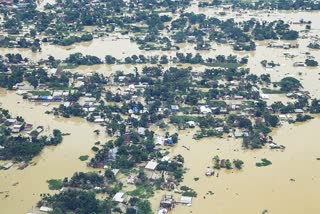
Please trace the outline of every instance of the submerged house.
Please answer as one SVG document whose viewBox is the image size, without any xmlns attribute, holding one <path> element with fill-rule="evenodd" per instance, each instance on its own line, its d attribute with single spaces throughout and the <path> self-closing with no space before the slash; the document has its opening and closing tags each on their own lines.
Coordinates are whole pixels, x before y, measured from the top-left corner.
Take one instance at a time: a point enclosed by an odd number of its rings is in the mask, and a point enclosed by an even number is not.
<svg viewBox="0 0 320 214">
<path fill-rule="evenodd" d="M 124 198 L 125 193 L 121 192 L 117 192 L 119 193 L 116 193 L 112 199 L 112 201 L 119 202 L 117 203 L 121 203 L 125 202 L 125 196 Z"/>
<path fill-rule="evenodd" d="M 292 65 L 295 67 L 305 67 L 306 66 L 304 62 L 296 62 Z"/>
<path fill-rule="evenodd" d="M 23 125 L 21 124 L 15 124 L 11 129 L 13 133 L 19 133 L 22 129 Z"/>
<path fill-rule="evenodd" d="M 41 206 L 40 209 L 40 211 L 45 212 L 51 212 L 54 210 L 52 208 L 44 206 Z"/>
<path fill-rule="evenodd" d="M 172 195 L 163 195 L 161 200 L 160 203 L 160 210 L 162 209 L 171 210 L 173 209 L 175 205 L 175 201 Z"/>
<path fill-rule="evenodd" d="M 190 204 L 191 206 L 192 202 L 192 197 L 186 196 L 182 196 L 179 202 L 183 204 Z"/>
<path fill-rule="evenodd" d="M 4 169 L 8 169 L 12 167 L 14 165 L 12 164 L 14 163 L 10 162 L 3 165 L 3 167 Z"/>
<path fill-rule="evenodd" d="M 156 161 L 150 160 L 152 161 L 149 161 L 145 167 L 146 170 L 154 171 L 156 168 L 158 164 Z"/>
<path fill-rule="evenodd" d="M 234 137 L 237 138 L 245 136 L 244 135 L 242 131 L 237 131 L 235 132 L 234 133 Z"/>
</svg>

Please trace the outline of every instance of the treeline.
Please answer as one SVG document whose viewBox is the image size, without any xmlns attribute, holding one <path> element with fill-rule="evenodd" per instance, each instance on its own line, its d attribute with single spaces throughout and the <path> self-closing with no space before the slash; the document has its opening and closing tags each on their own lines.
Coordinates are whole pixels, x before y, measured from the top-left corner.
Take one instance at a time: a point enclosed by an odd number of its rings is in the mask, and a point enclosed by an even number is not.
<svg viewBox="0 0 320 214">
<path fill-rule="evenodd" d="M 88 41 L 92 41 L 93 39 L 93 35 L 89 33 L 85 34 L 84 34 L 80 36 L 72 36 L 66 37 L 62 39 L 55 39 L 51 42 L 54 44 L 65 46 L 68 46 L 73 44 L 76 43 Z"/>
<path fill-rule="evenodd" d="M 181 53 L 177 52 L 175 56 L 170 56 L 164 55 L 160 56 L 156 55 L 157 56 L 134 55 L 126 57 L 123 59 L 117 59 L 110 55 L 106 55 L 104 62 L 99 58 L 95 56 L 88 55 L 84 55 L 80 53 L 70 54 L 70 56 L 64 60 L 65 63 L 76 66 L 81 65 L 86 65 L 101 64 L 105 62 L 107 64 L 148 64 L 146 63 L 155 64 L 163 64 L 176 63 L 199 64 L 203 64 L 209 66 L 228 67 L 228 64 L 233 64 L 237 66 L 240 66 L 249 62 L 247 57 L 238 58 L 237 56 L 233 55 L 226 56 L 222 55 L 218 55 L 215 57 L 203 58 L 203 56 L 198 53 L 194 55 L 191 53 Z"/>
<path fill-rule="evenodd" d="M 11 72 L 7 72 L 9 67 L 4 65 L 2 73 L 0 70 L 0 87 L 11 89 L 18 83 L 25 81 L 29 82 L 32 87 L 37 88 L 40 84 L 45 85 L 53 89 L 67 89 L 69 85 L 69 80 L 70 74 L 65 72 L 58 76 L 49 75 L 47 71 L 46 71 L 42 68 L 35 69 L 31 71 L 27 72 L 27 68 L 25 68 L 18 66 L 10 66 Z M 0 63 L 0 68 L 1 66 L 1 61 Z"/>
<path fill-rule="evenodd" d="M 287 10 L 320 10 L 320 3 L 317 1 L 294 0 L 277 0 L 273 1 L 259 0 L 254 2 L 238 0 L 229 0 L 225 1 L 219 0 L 213 0 L 209 2 L 201 2 L 199 3 L 199 7 L 217 6 L 225 5 L 224 4 L 230 5 L 231 4 L 233 8 L 249 9 L 258 10 L 270 9 Z"/>
<path fill-rule="evenodd" d="M 52 134 L 47 136 L 41 135 L 35 130 L 30 133 L 30 136 L 13 135 L 10 127 L 11 123 L 8 123 L 6 120 L 12 118 L 8 111 L 4 109 L 0 109 L 0 144 L 2 148 L 0 150 L 0 160 L 14 160 L 16 161 L 29 160 L 40 153 L 44 146 L 49 145 L 56 145 L 62 142 L 63 137 L 60 130 L 54 129 Z M 23 131 L 25 124 L 24 119 L 20 117 L 15 118 L 21 126 L 21 131 Z"/>
</svg>

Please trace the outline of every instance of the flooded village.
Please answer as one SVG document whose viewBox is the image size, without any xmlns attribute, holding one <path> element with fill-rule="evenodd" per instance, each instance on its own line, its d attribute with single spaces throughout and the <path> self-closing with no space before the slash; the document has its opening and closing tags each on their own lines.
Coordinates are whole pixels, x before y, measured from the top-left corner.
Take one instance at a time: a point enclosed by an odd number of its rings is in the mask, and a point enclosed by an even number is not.
<svg viewBox="0 0 320 214">
<path fill-rule="evenodd" d="M 318 201 L 320 184 L 320 147 L 318 143 L 320 122 L 320 75 L 318 63 L 320 59 L 320 2 L 293 0 L 275 1 L 159 0 L 83 0 L 75 1 L 53 0 L 25 1 L 0 0 L 0 205 L 0 213 L 125 213 L 129 214 L 174 213 L 318 213 L 320 209 Z"/>
</svg>

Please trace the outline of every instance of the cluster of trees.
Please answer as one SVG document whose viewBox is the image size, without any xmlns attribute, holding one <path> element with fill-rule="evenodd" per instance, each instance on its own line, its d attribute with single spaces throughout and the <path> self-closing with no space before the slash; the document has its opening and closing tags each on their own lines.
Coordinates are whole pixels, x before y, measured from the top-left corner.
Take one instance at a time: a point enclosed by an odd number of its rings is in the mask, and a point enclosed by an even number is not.
<svg viewBox="0 0 320 214">
<path fill-rule="evenodd" d="M 232 47 L 236 50 L 255 50 L 256 46 L 254 40 L 278 39 L 291 40 L 296 40 L 300 34 L 297 31 L 291 30 L 289 25 L 282 20 L 270 22 L 261 22 L 255 19 L 252 19 L 238 23 L 231 19 L 223 21 L 216 18 L 207 17 L 203 14 L 183 13 L 180 17 L 171 23 L 171 29 L 175 30 L 171 37 L 175 42 L 180 43 L 188 41 L 189 42 L 195 42 L 200 49 L 207 46 L 204 39 L 207 35 L 211 41 L 215 41 L 221 43 L 225 43 L 232 40 L 235 43 Z M 213 31 L 209 29 L 216 29 Z"/>
<path fill-rule="evenodd" d="M 60 115 L 67 118 L 71 116 L 80 117 L 84 116 L 85 114 L 85 113 L 81 105 L 77 103 L 75 103 L 67 107 L 62 104 L 57 108 L 55 108 L 53 109 L 54 113 L 54 115 Z"/>
<path fill-rule="evenodd" d="M 80 36 L 72 36 L 61 39 L 55 39 L 53 42 L 53 44 L 59 44 L 57 45 L 67 46 L 72 45 L 72 44 L 86 41 L 90 41 L 93 40 L 93 35 L 89 33 L 85 34 L 84 34 L 79 37 Z"/>
<path fill-rule="evenodd" d="M 224 21 L 217 18 L 207 17 L 203 14 L 183 13 L 180 18 L 171 23 L 171 28 L 175 30 L 170 37 L 177 43 L 187 42 L 197 43 L 197 49 L 204 49 L 208 48 L 208 44 L 205 41 L 205 39 L 208 35 L 210 41 L 215 41 L 221 43 L 225 43 L 230 40 L 234 41 L 237 44 L 233 47 L 238 50 L 255 50 L 255 45 L 249 34 L 239 27 L 240 26 L 231 19 Z M 213 28 L 217 30 L 212 31 Z"/>
<path fill-rule="evenodd" d="M 182 181 L 183 176 L 184 172 L 183 167 L 184 159 L 181 155 L 177 155 L 179 156 L 174 157 L 172 161 L 168 162 L 169 161 L 163 161 L 158 164 L 156 170 L 161 171 L 165 171 L 173 174 L 173 177 L 178 181 Z"/>
<path fill-rule="evenodd" d="M 32 51 L 35 52 L 39 50 L 40 52 L 41 48 L 41 44 L 39 39 L 28 39 L 27 41 L 27 37 L 23 37 L 19 38 L 19 37 L 6 36 L 0 39 L 0 47 L 7 48 L 31 48 Z M 17 34 L 19 33 L 17 32 L 16 32 Z"/>
<path fill-rule="evenodd" d="M 23 59 L 20 54 L 6 54 L 6 58 L 0 57 L 0 87 L 11 89 L 16 84 L 21 82 L 26 81 L 36 88 L 41 84 L 44 84 L 53 89 L 64 89 L 68 88 L 69 84 L 69 79 L 71 74 L 67 72 L 63 72 L 59 75 L 48 75 L 47 71 L 42 68 L 35 69 L 31 65 L 28 69 L 18 64 L 28 61 L 28 59 Z M 10 68 L 11 72 L 7 72 Z M 5 61 L 8 60 L 8 62 Z"/>
<path fill-rule="evenodd" d="M 318 99 L 313 99 L 311 103 L 310 109 L 310 113 L 320 113 L 320 100 Z"/>
<path fill-rule="evenodd" d="M 299 37 L 299 33 L 297 31 L 291 30 L 290 31 L 290 26 L 289 24 L 285 24 L 283 20 L 278 20 L 280 21 L 274 21 L 269 23 L 265 22 L 259 23 L 261 22 L 256 21 L 255 23 L 251 23 L 245 26 L 254 26 L 252 34 L 256 40 L 262 40 L 273 39 L 275 40 L 281 38 L 279 39 L 290 40 L 295 40 Z"/>
<path fill-rule="evenodd" d="M 314 49 L 320 49 L 320 43 L 316 42 L 312 43 L 311 42 L 308 46 L 309 48 Z"/>
<path fill-rule="evenodd" d="M 112 206 L 110 201 L 101 201 L 96 198 L 94 192 L 85 191 L 81 190 L 68 190 L 51 196 L 45 195 L 42 199 L 38 204 L 39 206 L 43 205 L 47 205 L 53 207 L 53 213 L 64 213 L 68 212 L 81 213 L 87 213 L 108 214 L 112 214 L 111 210 Z"/>
<path fill-rule="evenodd" d="M 297 114 L 295 122 L 305 122 L 305 121 L 313 119 L 313 117 L 309 115 Z"/>
<path fill-rule="evenodd" d="M 144 64 L 148 63 L 155 64 L 168 64 L 169 62 L 176 63 L 201 64 L 212 66 L 217 66 L 217 67 L 226 65 L 226 68 L 230 64 L 240 65 L 248 62 L 247 56 L 240 59 L 234 55 L 225 56 L 223 55 L 219 55 L 214 58 L 210 57 L 206 59 L 198 53 L 194 55 L 191 53 L 181 53 L 177 52 L 175 57 L 165 55 L 159 56 L 158 55 L 147 57 L 143 55 L 135 55 L 129 56 L 124 58 L 124 61 L 117 59 L 109 54 L 105 58 L 105 62 L 108 64 L 122 63 L 129 64 Z"/>
<path fill-rule="evenodd" d="M 78 213 L 84 213 L 109 214 L 121 211 L 117 205 L 111 201 L 111 199 L 102 200 L 98 200 L 94 192 L 88 191 L 72 189 L 74 190 L 70 190 L 64 191 L 54 195 L 43 195 L 41 201 L 38 202 L 37 206 L 49 206 L 53 208 L 52 213 L 62 214 L 67 212 Z M 148 214 L 152 213 L 150 202 L 137 197 L 131 197 L 128 203 L 126 211 L 127 214 L 134 214 L 138 212 L 142 214 Z"/>
<path fill-rule="evenodd" d="M 101 64 L 103 63 L 101 59 L 95 56 L 88 55 L 84 55 L 81 53 L 73 53 L 75 54 L 71 54 L 63 61 L 68 64 L 77 66 L 82 65 L 90 65 Z"/>
<path fill-rule="evenodd" d="M 295 109 L 301 109 L 308 108 L 309 106 L 309 102 L 307 98 L 305 97 L 300 97 L 294 103 L 290 102 L 289 101 L 286 105 L 279 101 L 278 102 L 274 102 L 271 106 L 273 111 L 276 113 L 286 114 L 289 113 L 293 113 Z M 315 99 L 311 102 L 314 104 L 310 106 L 310 112 L 312 113 L 316 113 L 317 105 L 316 99 Z M 312 112 L 313 111 L 315 112 Z"/>
<path fill-rule="evenodd" d="M 5 88 L 12 89 L 12 88 L 15 84 L 20 83 L 23 81 L 23 74 L 27 70 L 17 66 L 11 67 L 11 73 L 9 74 L 6 72 L 8 67 L 4 66 L 4 72 L 0 72 L 0 87 Z"/>
<path fill-rule="evenodd" d="M 300 81 L 293 77 L 286 77 L 282 79 L 281 80 L 279 84 L 280 86 L 280 90 L 284 92 L 291 92 L 299 89 L 300 87 L 301 89 L 301 85 Z"/>
<path fill-rule="evenodd" d="M 216 118 L 211 115 L 207 115 L 202 117 L 200 116 L 190 116 L 186 115 L 184 116 L 176 115 L 172 115 L 170 118 L 170 122 L 174 124 L 180 125 L 185 124 L 189 121 L 192 121 L 198 124 L 200 128 L 214 128 L 224 126 L 224 120 L 220 118 Z"/>
<path fill-rule="evenodd" d="M 315 67 L 318 66 L 318 62 L 316 60 L 312 59 L 306 59 L 305 62 L 306 65 L 311 67 Z"/>
<path fill-rule="evenodd" d="M 271 66 L 273 69 L 273 67 L 280 66 L 280 64 L 278 63 L 273 62 L 275 61 L 268 62 L 267 60 L 263 60 L 260 62 L 263 67 Z"/>
<path fill-rule="evenodd" d="M 45 32 L 47 36 L 52 38 L 44 38 L 43 42 L 50 40 L 59 45 L 69 45 L 75 42 L 86 41 L 92 40 L 92 36 L 88 34 L 79 37 L 74 35 L 78 32 L 83 30 L 84 26 L 105 26 L 110 31 L 114 31 L 115 27 L 136 32 L 141 32 L 143 28 L 135 26 L 136 23 L 144 22 L 148 27 L 147 31 L 150 36 L 157 35 L 158 30 L 164 29 L 164 22 L 170 21 L 171 17 L 154 12 L 148 13 L 152 10 L 161 8 L 166 11 L 175 11 L 180 8 L 190 5 L 190 0 L 183 0 L 178 2 L 170 0 L 158 2 L 156 1 L 146 1 L 141 4 L 135 1 L 131 2 L 119 1 L 111 0 L 113 1 L 105 1 L 98 3 L 92 3 L 89 1 L 74 2 L 64 1 L 58 1 L 53 4 L 46 4 L 43 11 L 37 9 L 37 2 L 29 1 L 22 4 L 14 2 L 18 7 L 2 7 L 3 14 L 13 14 L 4 16 L 4 27 L 9 34 L 21 34 L 23 26 L 33 23 L 35 27 L 30 30 L 30 33 L 25 34 L 25 38 L 34 38 L 39 33 Z M 41 47 L 38 39 L 33 40 L 37 42 L 28 42 L 24 37 L 18 47 L 30 47 L 35 51 Z M 11 44 L 7 41 L 3 41 L 5 47 L 17 45 L 18 44 Z M 134 11 L 140 12 L 132 15 Z M 10 41 L 9 36 L 5 39 Z"/>
<path fill-rule="evenodd" d="M 223 132 L 211 129 L 202 129 L 194 135 L 193 138 L 198 139 L 200 139 L 206 137 L 221 137 L 223 136 Z M 226 132 L 230 131 L 229 130 L 227 126 L 225 126 L 225 127 Z"/>
<path fill-rule="evenodd" d="M 234 168 L 231 166 L 235 165 L 233 166 L 238 169 L 242 169 L 242 167 L 244 163 L 242 160 L 238 159 L 233 160 L 232 162 L 228 159 L 219 159 L 221 158 L 217 155 L 213 157 L 214 165 L 213 167 L 216 169 L 227 168 L 225 169 L 230 169 Z"/>
<path fill-rule="evenodd" d="M 75 188 L 88 189 L 92 189 L 95 187 L 103 187 L 105 183 L 104 182 L 104 177 L 93 172 L 86 173 L 80 172 L 76 172 L 70 179 L 69 181 L 65 182 L 65 185 L 63 186 L 67 186 Z"/>
<path fill-rule="evenodd" d="M 130 31 L 135 32 L 145 33 L 146 36 L 142 39 L 136 39 L 136 42 L 147 48 L 153 48 L 151 44 L 155 42 L 161 44 L 167 51 L 173 46 L 169 38 L 159 36 L 159 30 L 165 30 L 164 22 L 169 22 L 173 19 L 166 15 L 160 15 L 154 12 L 148 13 L 153 8 L 161 8 L 165 10 L 174 11 L 179 8 L 184 8 L 190 4 L 190 0 L 183 0 L 178 3 L 175 1 L 167 1 L 159 2 L 153 1 L 142 4 L 135 2 L 128 3 L 121 1 L 102 2 L 101 4 L 90 4 L 86 1 L 82 2 L 57 2 L 53 5 L 46 5 L 45 12 L 41 12 L 36 9 L 35 3 L 29 2 L 27 7 L 15 9 L 13 17 L 5 16 L 5 27 L 9 32 L 18 33 L 23 23 L 35 23 L 35 28 L 31 30 L 28 36 L 35 37 L 36 33 L 41 33 L 45 31 L 47 35 L 54 37 L 52 40 L 54 44 L 65 45 L 69 45 L 76 42 L 89 41 L 93 38 L 91 34 L 87 33 L 80 36 L 73 35 L 74 33 L 82 30 L 84 26 L 107 26 L 113 30 L 117 27 L 122 29 L 126 32 Z M 236 44 L 233 46 L 235 50 L 255 50 L 256 47 L 253 38 L 258 39 L 296 39 L 298 36 L 298 32 L 290 30 L 282 21 L 277 22 L 274 30 L 272 27 L 273 23 L 260 23 L 255 20 L 250 20 L 239 25 L 231 19 L 224 21 L 214 18 L 208 18 L 203 14 L 183 13 L 180 18 L 176 19 L 170 23 L 170 30 L 176 31 L 169 36 L 176 42 L 181 42 L 190 41 L 189 37 L 195 37 L 191 42 L 197 42 L 197 49 L 207 48 L 208 44 L 203 40 L 209 31 L 205 30 L 215 27 L 219 27 L 217 31 L 211 31 L 210 36 L 210 40 L 221 42 L 225 42 L 232 39 Z M 30 47 L 35 51 L 40 49 L 40 41 L 36 38 L 32 43 L 23 38 L 18 45 Z M 147 25 L 147 29 L 135 25 L 142 21 Z M 213 1 L 211 5 L 219 5 L 221 1 Z M 134 10 L 139 10 L 139 13 L 130 16 Z M 10 41 L 4 41 L 5 45 L 10 45 Z M 300 5 L 299 1 L 297 0 L 294 5 Z M 201 3 L 201 6 L 209 5 L 205 3 Z M 56 8 L 67 8 L 64 10 L 60 10 Z M 36 14 L 32 17 L 28 14 Z M 234 1 L 233 5 L 238 5 Z M 107 12 L 104 8 L 108 8 Z"/>
<path fill-rule="evenodd" d="M 233 8 L 249 9 L 258 10 L 269 9 L 290 10 L 320 10 L 320 3 L 316 1 L 293 0 L 279 0 L 271 1 L 259 0 L 254 2 L 237 0 L 229 0 L 225 1 L 219 0 L 211 0 L 213 1 L 205 2 L 201 2 L 199 3 L 199 7 L 217 6 L 219 6 L 223 4 L 231 4 Z"/>
<path fill-rule="evenodd" d="M 28 62 L 28 59 L 26 58 L 24 58 L 21 56 L 22 55 L 18 53 L 16 54 L 9 53 L 4 56 L 8 59 L 9 63 L 16 64 L 18 64 L 22 62 Z"/>
<path fill-rule="evenodd" d="M 16 136 L 12 136 L 10 130 L 1 124 L 0 130 L 2 134 L 0 136 L 0 145 L 4 147 L 4 148 L 0 150 L 0 158 L 6 160 L 11 160 L 9 159 L 20 161 L 25 160 L 29 160 L 40 153 L 44 146 L 49 145 L 56 145 L 62 142 L 62 133 L 58 130 L 53 130 L 52 136 L 28 137 Z"/>
<path fill-rule="evenodd" d="M 153 154 L 155 145 L 154 144 L 153 132 L 146 132 L 146 139 L 142 138 L 138 133 L 134 132 L 133 133 L 124 135 L 117 138 L 114 142 L 111 141 L 98 151 L 94 158 L 90 160 L 90 165 L 94 167 L 99 167 L 101 164 L 104 165 L 111 162 L 112 168 L 125 169 L 131 169 L 136 166 L 136 164 L 140 163 L 144 161 L 148 161 Z M 113 148 L 118 147 L 117 155 L 114 157 L 108 151 Z"/>
<path fill-rule="evenodd" d="M 190 87 L 191 75 L 191 68 L 182 69 L 171 67 L 169 69 L 164 72 L 162 82 L 161 80 L 156 82 L 153 87 L 149 87 L 145 90 L 144 95 L 146 100 L 150 100 L 157 99 L 161 101 L 165 101 L 169 104 L 174 104 L 175 100 L 175 98 L 179 96 L 178 95 L 182 93 L 186 93 L 187 89 Z"/>
<path fill-rule="evenodd" d="M 60 76 L 58 76 L 48 75 L 47 71 L 42 68 L 38 68 L 40 69 L 36 69 L 31 72 L 28 72 L 24 74 L 24 79 L 30 83 L 30 85 L 34 86 L 36 89 L 39 85 L 40 84 L 44 84 L 53 89 L 64 89 L 68 88 L 69 84 L 69 81 L 70 73 L 62 72 Z"/>
</svg>

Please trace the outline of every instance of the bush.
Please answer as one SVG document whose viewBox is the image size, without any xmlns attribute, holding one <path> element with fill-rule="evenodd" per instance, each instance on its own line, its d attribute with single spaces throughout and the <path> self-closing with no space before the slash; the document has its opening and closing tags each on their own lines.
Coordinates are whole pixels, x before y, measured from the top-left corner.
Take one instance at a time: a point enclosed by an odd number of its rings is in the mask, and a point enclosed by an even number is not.
<svg viewBox="0 0 320 214">
<path fill-rule="evenodd" d="M 241 169 L 243 164 L 245 163 L 241 160 L 237 159 L 233 161 L 234 166 L 238 169 Z"/>
<path fill-rule="evenodd" d="M 63 183 L 62 180 L 58 179 L 51 179 L 46 182 L 49 184 L 49 189 L 52 190 L 58 190 L 62 188 L 63 187 Z"/>
<path fill-rule="evenodd" d="M 83 155 L 78 158 L 82 161 L 84 161 L 88 160 L 89 156 L 87 155 Z"/>
<path fill-rule="evenodd" d="M 314 67 L 318 66 L 318 62 L 315 60 L 310 59 L 306 59 L 305 62 L 306 65 L 309 66 Z"/>
<path fill-rule="evenodd" d="M 262 161 L 257 163 L 256 164 L 257 167 L 262 167 L 267 166 L 272 164 L 272 162 L 264 158 L 260 160 Z"/>
<path fill-rule="evenodd" d="M 94 145 L 91 149 L 93 150 L 91 151 L 98 152 L 99 150 L 99 148 L 95 146 Z"/>
<path fill-rule="evenodd" d="M 281 91 L 288 92 L 290 91 L 299 89 L 301 86 L 300 81 L 295 78 L 291 77 L 286 77 L 284 78 L 280 81 L 280 83 Z"/>
</svg>

